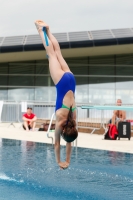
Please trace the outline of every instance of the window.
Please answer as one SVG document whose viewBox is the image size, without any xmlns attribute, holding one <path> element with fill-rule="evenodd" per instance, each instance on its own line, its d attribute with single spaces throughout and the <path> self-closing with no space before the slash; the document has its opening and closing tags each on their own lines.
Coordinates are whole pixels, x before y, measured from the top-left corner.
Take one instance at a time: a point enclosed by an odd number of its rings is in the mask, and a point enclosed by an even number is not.
<svg viewBox="0 0 133 200">
<path fill-rule="evenodd" d="M 6 75 L 0 75 L 0 86 L 7 86 L 7 84 L 8 76 Z"/>
<path fill-rule="evenodd" d="M 115 75 L 114 57 L 115 56 L 101 56 L 97 57 L 90 57 L 89 60 L 89 74 L 92 75 Z"/>
<path fill-rule="evenodd" d="M 34 100 L 34 88 L 9 88 L 8 91 L 8 100 L 23 101 L 30 100 Z"/>
<path fill-rule="evenodd" d="M 24 76 L 19 75 L 17 76 L 9 76 L 9 86 L 34 86 L 34 76 L 26 76 L 28 75 Z"/>
<path fill-rule="evenodd" d="M 16 63 L 18 62 L 14 63 L 9 63 L 9 74 L 34 74 L 35 72 L 35 62 L 31 62 L 25 61 L 27 62 L 22 62 Z"/>
<path fill-rule="evenodd" d="M 95 78 L 90 77 L 89 82 L 90 80 L 89 85 L 89 99 L 90 103 L 99 104 L 106 104 L 115 103 L 115 79 L 111 77 L 106 77 L 108 78 L 104 77 L 100 78 L 95 77 Z"/>
<path fill-rule="evenodd" d="M 7 88 L 0 88 L 0 100 L 7 100 Z"/>
</svg>

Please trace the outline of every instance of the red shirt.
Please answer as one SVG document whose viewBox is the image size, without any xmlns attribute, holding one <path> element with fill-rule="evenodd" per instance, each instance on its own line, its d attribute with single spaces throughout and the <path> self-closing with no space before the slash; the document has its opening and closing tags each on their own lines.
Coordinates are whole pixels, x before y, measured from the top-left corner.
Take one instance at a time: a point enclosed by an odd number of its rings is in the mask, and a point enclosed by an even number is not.
<svg viewBox="0 0 133 200">
<path fill-rule="evenodd" d="M 29 115 L 26 113 L 22 116 L 28 119 L 33 119 L 35 116 L 36 115 L 32 113 Z M 28 121 L 28 125 L 30 122 L 31 121 Z"/>
</svg>

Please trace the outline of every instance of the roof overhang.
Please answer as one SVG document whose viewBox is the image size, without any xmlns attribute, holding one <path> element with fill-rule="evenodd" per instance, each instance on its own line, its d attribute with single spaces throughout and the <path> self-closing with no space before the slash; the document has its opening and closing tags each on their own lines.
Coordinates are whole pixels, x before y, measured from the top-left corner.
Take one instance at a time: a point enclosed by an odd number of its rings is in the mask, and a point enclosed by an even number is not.
<svg viewBox="0 0 133 200">
<path fill-rule="evenodd" d="M 133 44 L 128 44 L 126 45 L 121 45 L 105 46 L 93 47 L 75 48 L 65 49 L 61 49 L 63 57 L 65 58 L 76 57 L 96 56 L 109 55 L 126 54 L 133 53 Z M 44 50 L 39 50 L 37 51 L 27 51 L 19 52 L 1 53 L 0 56 L 0 62 L 12 62 L 23 61 L 38 60 L 42 60 L 46 59 L 46 51 Z"/>
</svg>

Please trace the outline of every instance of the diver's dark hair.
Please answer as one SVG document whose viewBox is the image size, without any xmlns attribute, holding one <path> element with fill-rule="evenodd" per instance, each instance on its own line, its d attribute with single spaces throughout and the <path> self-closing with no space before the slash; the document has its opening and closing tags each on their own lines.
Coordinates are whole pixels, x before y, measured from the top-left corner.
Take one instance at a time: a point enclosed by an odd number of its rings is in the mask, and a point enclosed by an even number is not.
<svg viewBox="0 0 133 200">
<path fill-rule="evenodd" d="M 74 121 L 72 114 L 73 116 L 72 110 L 72 106 L 71 106 L 69 111 L 66 125 L 63 127 L 63 132 L 61 134 L 63 138 L 66 142 L 73 142 L 78 136 L 78 132 L 76 128 L 76 124 L 75 119 Z"/>
</svg>

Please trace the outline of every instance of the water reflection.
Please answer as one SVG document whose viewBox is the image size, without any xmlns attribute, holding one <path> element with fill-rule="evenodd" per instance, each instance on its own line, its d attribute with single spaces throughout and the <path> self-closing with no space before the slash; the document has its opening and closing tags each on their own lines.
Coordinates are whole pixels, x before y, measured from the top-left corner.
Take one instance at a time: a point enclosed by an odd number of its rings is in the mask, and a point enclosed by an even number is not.
<svg viewBox="0 0 133 200">
<path fill-rule="evenodd" d="M 4 146 L 2 147 L 7 146 L 20 146 L 21 144 L 21 140 L 16 140 L 6 139 L 2 138 L 0 141 L 1 147 Z"/>
<path fill-rule="evenodd" d="M 32 150 L 35 149 L 36 143 L 35 142 L 27 141 L 26 144 L 26 148 L 27 152 L 28 150 Z"/>
<path fill-rule="evenodd" d="M 113 151 L 107 151 L 108 156 L 111 164 L 114 165 L 118 164 L 118 161 L 121 160 L 121 161 L 124 160 L 125 156 L 124 157 L 124 153 Z"/>
</svg>

